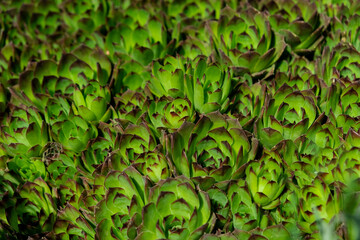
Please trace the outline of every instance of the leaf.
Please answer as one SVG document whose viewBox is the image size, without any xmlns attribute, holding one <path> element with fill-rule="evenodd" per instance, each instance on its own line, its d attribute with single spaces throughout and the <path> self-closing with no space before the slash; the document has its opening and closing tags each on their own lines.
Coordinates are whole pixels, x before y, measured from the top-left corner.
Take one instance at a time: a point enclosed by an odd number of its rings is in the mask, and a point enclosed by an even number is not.
<svg viewBox="0 0 360 240">
<path fill-rule="evenodd" d="M 290 235 L 288 231 L 286 230 L 284 226 L 280 225 L 273 225 L 275 226 L 270 226 L 266 228 L 263 232 L 263 235 L 267 237 L 269 239 L 274 239 L 285 240 L 290 239 Z"/>
<path fill-rule="evenodd" d="M 133 72 L 132 72 L 126 76 L 123 80 L 123 85 L 134 91 L 139 89 L 142 85 L 144 80 L 143 79 L 141 76 Z"/>
<path fill-rule="evenodd" d="M 149 64 L 150 64 L 154 57 L 154 54 L 152 50 L 148 48 L 144 47 L 135 47 L 133 51 L 133 55 L 134 59 L 140 63 L 144 66 L 146 66 Z"/>
<path fill-rule="evenodd" d="M 202 85 L 199 79 L 197 79 L 194 85 L 194 103 L 193 103 L 196 110 L 201 110 L 204 103 L 205 98 L 204 97 L 204 90 Z"/>
<path fill-rule="evenodd" d="M 42 84 L 44 75 L 45 76 L 57 76 L 57 70 L 58 66 L 57 65 L 54 61 L 50 60 L 44 60 L 37 63 L 36 66 L 34 73 L 34 77 L 38 78 L 40 82 L 40 84 Z"/>
<path fill-rule="evenodd" d="M 260 130 L 260 141 L 266 148 L 270 149 L 282 140 L 283 140 L 283 138 L 280 132 L 271 128 L 264 128 Z"/>
<path fill-rule="evenodd" d="M 35 123 L 33 123 L 35 122 L 31 123 L 27 129 L 26 133 L 26 137 L 29 143 L 33 146 L 37 145 L 42 143 L 41 134 L 41 130 L 39 126 Z"/>
</svg>

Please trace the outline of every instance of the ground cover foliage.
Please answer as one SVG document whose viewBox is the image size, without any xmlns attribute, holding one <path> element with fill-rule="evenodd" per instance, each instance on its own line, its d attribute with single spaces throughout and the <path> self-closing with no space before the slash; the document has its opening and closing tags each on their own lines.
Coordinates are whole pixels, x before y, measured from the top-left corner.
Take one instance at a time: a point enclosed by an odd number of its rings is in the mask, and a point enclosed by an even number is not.
<svg viewBox="0 0 360 240">
<path fill-rule="evenodd" d="M 0 239 L 201 239 L 206 240 L 257 239 L 359 239 L 360 187 L 360 37 L 360 1 L 264 0 L 260 1 L 208 0 L 117 1 L 95 0 L 24 0 L 18 1 L 2 0 L 0 7 Z"/>
</svg>

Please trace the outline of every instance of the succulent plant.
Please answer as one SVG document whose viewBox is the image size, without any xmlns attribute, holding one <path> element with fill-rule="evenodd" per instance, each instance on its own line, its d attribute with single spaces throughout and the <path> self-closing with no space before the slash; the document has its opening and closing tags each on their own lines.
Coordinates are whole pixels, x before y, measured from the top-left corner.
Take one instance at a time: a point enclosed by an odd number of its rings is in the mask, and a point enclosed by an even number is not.
<svg viewBox="0 0 360 240">
<path fill-rule="evenodd" d="M 105 180 L 106 196 L 96 205 L 95 214 L 95 219 L 98 226 L 96 230 L 96 234 L 98 238 L 121 239 L 127 238 L 134 239 L 137 233 L 136 229 L 139 224 L 139 218 L 141 222 L 141 213 L 143 208 L 148 202 L 147 197 L 149 193 L 149 182 L 147 178 L 141 176 L 141 175 L 134 167 L 129 167 L 122 172 L 114 171 L 109 172 Z"/>
<path fill-rule="evenodd" d="M 203 116 L 199 120 L 195 125 L 191 123 L 184 123 L 178 131 L 170 135 L 167 148 L 177 174 L 179 175 L 183 174 L 189 177 L 194 177 L 201 179 L 205 176 L 217 181 L 229 180 L 233 178 L 237 178 L 242 171 L 241 166 L 256 156 L 256 142 L 252 149 L 246 132 L 241 127 L 238 121 L 218 112 L 214 112 Z"/>
<path fill-rule="evenodd" d="M 207 64 L 206 59 L 199 57 L 196 61 L 196 67 L 194 65 L 193 76 L 185 75 L 186 86 L 186 94 L 190 101 L 194 106 L 195 110 L 201 113 L 209 113 L 218 110 L 222 112 L 226 111 L 227 108 L 230 102 L 229 95 L 231 90 L 232 78 L 232 72 L 228 69 L 224 69 L 220 66 L 216 64 Z"/>
<path fill-rule="evenodd" d="M 56 207 L 51 190 L 45 181 L 41 178 L 37 178 L 31 182 L 26 182 L 19 190 L 17 200 L 6 203 L 5 208 L 6 218 L 5 223 L 15 232 L 15 236 L 22 237 L 40 233 L 51 231 L 53 227 L 57 214 Z"/>
<path fill-rule="evenodd" d="M 149 195 L 149 203 L 142 209 L 142 224 L 139 226 L 137 239 L 180 238 L 186 238 L 199 239 L 203 233 L 211 230 L 212 226 L 211 227 L 213 216 L 211 213 L 209 197 L 206 193 L 200 190 L 196 191 L 194 186 L 190 180 L 185 177 L 179 177 L 175 178 L 170 178 L 161 181 L 150 190 Z"/>
<path fill-rule="evenodd" d="M 114 97 L 115 102 L 116 104 L 115 109 L 115 113 L 113 113 L 113 118 L 117 119 L 121 119 L 123 121 L 128 121 L 134 124 L 135 124 L 142 120 L 142 116 L 146 113 L 146 110 L 149 106 L 149 100 L 142 94 L 138 92 L 133 91 L 129 89 L 119 96 Z"/>
<path fill-rule="evenodd" d="M 178 98 L 174 99 L 163 97 L 158 100 L 150 103 L 148 112 L 150 120 L 155 129 L 169 129 L 169 131 L 174 131 L 179 128 L 186 121 L 193 122 L 195 118 L 194 110 L 192 104 L 187 99 Z"/>
<path fill-rule="evenodd" d="M 74 104 L 75 108 L 74 113 L 76 111 L 84 120 L 89 121 L 100 121 L 107 122 L 110 117 L 111 113 L 111 108 L 107 109 L 107 106 L 110 101 L 110 91 L 108 87 L 102 87 L 95 81 L 90 81 L 83 91 L 76 87 L 73 94 Z"/>
<path fill-rule="evenodd" d="M 58 121 L 51 125 L 52 132 L 52 136 L 56 141 L 61 143 L 63 147 L 71 151 L 78 153 L 85 149 L 89 140 L 97 136 L 97 130 L 92 124 L 87 122 L 79 116 L 72 116 L 70 115 L 67 119 Z"/>
<path fill-rule="evenodd" d="M 38 155 L 41 149 L 48 141 L 48 131 L 47 126 L 39 112 L 35 108 L 31 107 L 10 105 L 10 113 L 5 120 L 4 118 L 1 127 L 1 147 L 5 150 L 8 155 L 14 156 L 20 154 L 25 154 L 30 156 L 34 156 Z"/>
<path fill-rule="evenodd" d="M 47 1 L 23 1 L 3 0 L 0 7 L 0 239 L 266 239 L 358 239 L 360 234 L 358 230 L 359 214 L 360 84 L 359 1 L 264 0 L 260 1 L 211 0 L 123 1 Z"/>
<path fill-rule="evenodd" d="M 148 176 L 153 182 L 157 182 L 162 179 L 167 179 L 170 175 L 170 171 L 168 165 L 167 160 L 164 155 L 160 152 L 156 151 L 152 151 L 150 152 L 145 152 L 138 156 L 135 161 L 134 164 L 135 168 L 144 175 Z"/>
<path fill-rule="evenodd" d="M 253 202 L 251 198 L 251 194 L 247 186 L 244 181 L 240 180 L 239 181 L 230 185 L 228 193 L 228 198 L 230 203 L 230 207 L 232 215 L 232 222 L 234 229 L 239 229 L 247 231 L 251 230 L 259 226 L 260 220 L 258 214 L 258 206 Z"/>
<path fill-rule="evenodd" d="M 250 162 L 246 170 L 246 179 L 249 185 L 249 189 L 256 204 L 264 209 L 273 209 L 279 205 L 280 201 L 279 197 L 283 190 L 284 189 L 287 177 L 284 171 L 281 160 L 272 157 L 271 154 L 264 153 L 260 160 Z"/>
<path fill-rule="evenodd" d="M 316 219 L 323 219 L 328 222 L 339 212 L 340 202 L 340 193 L 339 188 L 335 188 L 332 194 L 329 188 L 320 177 L 317 177 L 311 185 L 306 186 L 301 190 L 300 207 L 300 211 L 305 221 L 310 224 L 314 223 Z M 307 231 L 312 232 L 308 228 Z"/>
<path fill-rule="evenodd" d="M 183 58 L 177 57 L 177 58 L 170 56 L 164 59 L 163 65 L 158 62 L 154 62 L 153 65 L 152 72 L 153 76 L 150 80 L 149 87 L 153 94 L 158 97 L 165 96 L 169 96 L 174 98 L 179 97 L 184 97 L 185 95 L 184 67 L 185 63 Z"/>
</svg>

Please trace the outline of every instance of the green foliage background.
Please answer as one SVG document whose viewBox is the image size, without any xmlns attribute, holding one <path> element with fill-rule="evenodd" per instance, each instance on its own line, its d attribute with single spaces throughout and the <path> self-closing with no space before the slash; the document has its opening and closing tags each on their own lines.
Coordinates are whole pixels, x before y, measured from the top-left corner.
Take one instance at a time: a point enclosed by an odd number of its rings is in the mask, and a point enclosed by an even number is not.
<svg viewBox="0 0 360 240">
<path fill-rule="evenodd" d="M 264 0 L 260 1 L 208 0 L 115 1 L 97 0 L 23 0 L 19 1 L 3 0 L 0 4 L 0 239 L 253 239 L 360 239 L 359 225 L 360 129 L 360 30 L 360 1 Z"/>
</svg>

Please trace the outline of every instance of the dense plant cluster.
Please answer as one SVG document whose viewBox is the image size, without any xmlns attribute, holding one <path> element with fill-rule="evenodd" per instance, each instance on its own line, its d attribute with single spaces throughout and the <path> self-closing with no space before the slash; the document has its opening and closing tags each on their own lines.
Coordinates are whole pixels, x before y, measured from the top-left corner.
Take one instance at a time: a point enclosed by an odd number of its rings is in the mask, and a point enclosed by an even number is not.
<svg viewBox="0 0 360 240">
<path fill-rule="evenodd" d="M 0 7 L 0 239 L 155 239 L 201 239 L 206 240 L 257 239 L 359 239 L 360 185 L 360 1 L 311 0 L 264 0 L 260 1 L 210 0 L 120 0 L 109 1 L 103 0 L 2 0 Z"/>
</svg>

